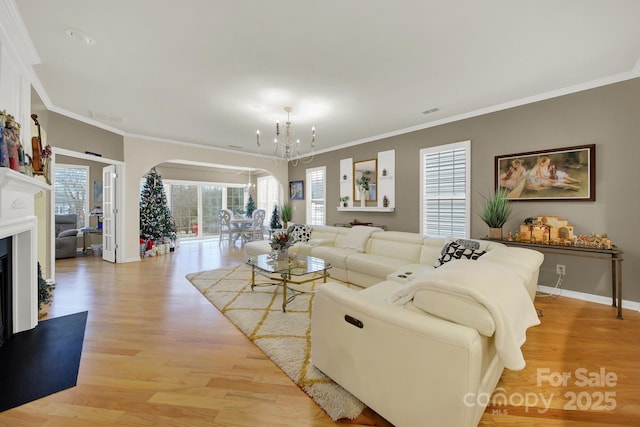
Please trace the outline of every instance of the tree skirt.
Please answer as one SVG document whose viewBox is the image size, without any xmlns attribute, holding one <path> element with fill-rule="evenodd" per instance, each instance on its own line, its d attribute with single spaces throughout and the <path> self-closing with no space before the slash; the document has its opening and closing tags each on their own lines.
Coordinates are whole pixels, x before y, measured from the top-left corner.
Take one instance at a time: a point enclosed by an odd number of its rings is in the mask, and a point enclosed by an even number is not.
<svg viewBox="0 0 640 427">
<path fill-rule="evenodd" d="M 313 366 L 310 355 L 311 349 L 311 310 L 314 294 L 300 294 L 287 305 L 287 312 L 282 312 L 282 286 L 255 287 L 252 292 L 250 285 L 251 267 L 244 265 L 188 274 L 187 279 L 217 308 L 249 338 L 334 420 L 345 418 L 354 419 L 363 412 L 364 404 Z M 314 290 L 323 283 L 320 276 L 317 280 L 299 286 L 306 290 Z M 352 286 L 343 282 L 345 286 Z"/>
</svg>

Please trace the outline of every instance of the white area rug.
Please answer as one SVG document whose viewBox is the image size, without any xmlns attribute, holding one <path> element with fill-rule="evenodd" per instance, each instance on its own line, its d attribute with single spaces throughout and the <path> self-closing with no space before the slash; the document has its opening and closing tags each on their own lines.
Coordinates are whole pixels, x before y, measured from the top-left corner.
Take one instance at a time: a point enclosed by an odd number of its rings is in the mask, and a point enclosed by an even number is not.
<svg viewBox="0 0 640 427">
<path fill-rule="evenodd" d="M 310 316 L 314 294 L 300 294 L 287 305 L 287 312 L 282 312 L 282 286 L 255 287 L 252 292 L 250 285 L 251 275 L 251 267 L 244 265 L 238 266 L 187 274 L 187 279 L 217 308 L 249 338 L 272 360 L 334 420 L 345 418 L 353 419 L 362 413 L 365 405 L 313 366 L 310 356 L 311 347 L 310 332 Z M 300 285 L 300 289 L 315 290 L 322 282 L 322 277 L 312 282 Z M 265 279 L 258 275 L 255 280 L 259 283 Z M 333 282 L 342 283 L 331 278 Z"/>
</svg>

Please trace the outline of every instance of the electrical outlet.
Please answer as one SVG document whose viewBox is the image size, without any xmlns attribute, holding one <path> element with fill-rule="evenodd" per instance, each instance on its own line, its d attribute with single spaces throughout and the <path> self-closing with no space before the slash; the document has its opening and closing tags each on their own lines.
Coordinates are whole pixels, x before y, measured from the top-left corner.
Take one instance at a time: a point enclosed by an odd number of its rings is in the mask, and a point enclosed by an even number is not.
<svg viewBox="0 0 640 427">
<path fill-rule="evenodd" d="M 565 275 L 565 265 L 557 264 L 556 267 L 556 273 L 560 275 Z"/>
</svg>

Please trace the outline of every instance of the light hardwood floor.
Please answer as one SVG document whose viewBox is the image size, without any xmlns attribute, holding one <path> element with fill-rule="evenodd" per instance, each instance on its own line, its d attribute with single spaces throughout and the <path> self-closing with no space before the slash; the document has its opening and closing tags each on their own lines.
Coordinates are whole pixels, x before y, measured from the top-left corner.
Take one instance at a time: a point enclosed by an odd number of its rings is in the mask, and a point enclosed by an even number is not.
<svg viewBox="0 0 640 427">
<path fill-rule="evenodd" d="M 57 261 L 57 286 L 49 318 L 89 310 L 84 346 L 77 386 L 0 414 L 0 426 L 277 426 L 327 426 L 336 425 L 256 347 L 184 279 L 185 274 L 243 262 L 241 249 L 220 248 L 217 241 L 183 244 L 175 253 L 126 264 L 110 264 L 96 257 L 87 257 Z M 612 307 L 562 298 L 552 299 L 538 297 L 535 305 L 543 312 L 542 325 L 529 330 L 527 342 L 523 348 L 528 367 L 521 371 L 506 371 L 499 385 L 510 404 L 502 407 L 497 400 L 492 400 L 479 425 L 485 426 L 589 426 L 640 425 L 640 365 L 637 361 L 640 348 L 640 314 L 625 309 L 625 320 L 619 322 Z M 592 376 L 604 370 L 610 385 L 582 385 L 580 369 Z M 390 425 L 374 413 L 368 412 L 357 420 L 337 425 Z M 572 374 L 564 386 L 552 384 L 549 380 L 564 372 Z M 612 411 L 596 410 L 598 404 L 616 406 Z M 611 375 L 617 376 L 613 385 Z"/>
</svg>

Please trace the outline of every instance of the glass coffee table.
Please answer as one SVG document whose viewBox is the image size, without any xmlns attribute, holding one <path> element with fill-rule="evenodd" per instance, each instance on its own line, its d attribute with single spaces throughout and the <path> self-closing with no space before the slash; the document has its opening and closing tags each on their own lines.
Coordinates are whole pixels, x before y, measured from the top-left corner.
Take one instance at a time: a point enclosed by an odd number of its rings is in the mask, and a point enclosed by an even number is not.
<svg viewBox="0 0 640 427">
<path fill-rule="evenodd" d="M 251 283 L 251 289 L 257 286 L 271 286 L 275 285 L 282 286 L 283 290 L 283 299 L 282 306 L 283 312 L 286 312 L 286 306 L 301 293 L 312 293 L 315 291 L 306 291 L 289 287 L 290 284 L 300 285 L 321 278 L 325 284 L 328 276 L 329 278 L 328 270 L 332 267 L 322 259 L 309 256 L 297 255 L 279 259 L 270 254 L 264 254 L 250 258 L 246 263 L 252 266 Z M 269 279 L 271 282 L 263 283 L 256 283 L 256 274 Z M 287 291 L 291 291 L 291 295 L 287 298 Z"/>
</svg>

